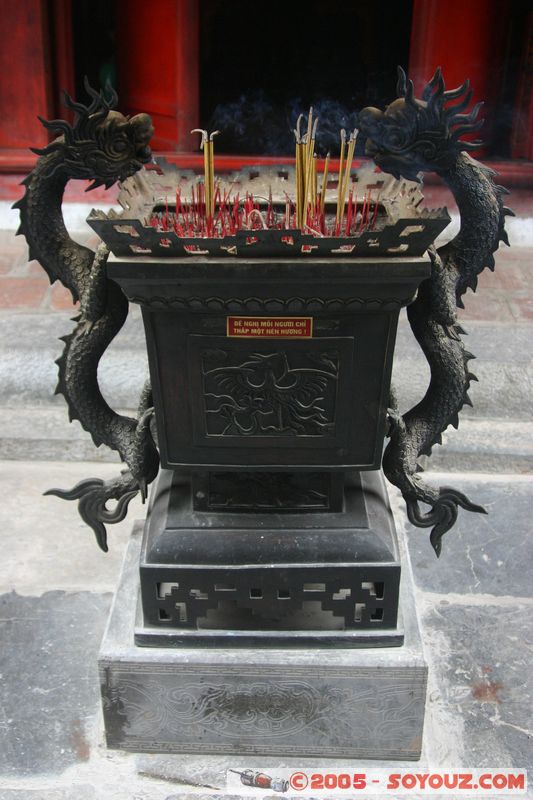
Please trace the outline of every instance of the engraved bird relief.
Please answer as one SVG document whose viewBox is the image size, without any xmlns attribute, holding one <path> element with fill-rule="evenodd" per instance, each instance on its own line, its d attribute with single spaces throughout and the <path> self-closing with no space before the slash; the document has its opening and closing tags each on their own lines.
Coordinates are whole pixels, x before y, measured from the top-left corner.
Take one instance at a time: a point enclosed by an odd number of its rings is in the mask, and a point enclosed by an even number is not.
<svg viewBox="0 0 533 800">
<path fill-rule="evenodd" d="M 242 363 L 206 369 L 204 360 L 204 388 L 206 403 L 206 426 L 208 435 L 241 436 L 279 436 L 300 435 L 318 436 L 331 435 L 334 431 L 336 387 L 338 376 L 338 353 L 323 353 L 317 358 L 318 366 L 291 367 L 286 352 L 252 353 Z M 222 358 L 227 355 L 221 351 Z"/>
</svg>

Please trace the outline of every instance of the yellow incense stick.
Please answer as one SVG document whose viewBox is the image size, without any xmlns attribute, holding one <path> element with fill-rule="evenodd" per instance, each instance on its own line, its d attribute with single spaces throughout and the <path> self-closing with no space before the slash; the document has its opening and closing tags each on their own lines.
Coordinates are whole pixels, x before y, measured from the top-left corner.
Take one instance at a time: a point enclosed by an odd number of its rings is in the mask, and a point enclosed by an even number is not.
<svg viewBox="0 0 533 800">
<path fill-rule="evenodd" d="M 313 144 L 312 138 L 313 126 L 313 110 L 312 105 L 309 109 L 308 117 L 307 134 L 306 162 L 306 167 L 309 160 L 312 156 Z"/>
<path fill-rule="evenodd" d="M 208 219 L 212 218 L 211 209 L 211 153 L 212 143 L 207 139 L 204 145 L 204 174 L 205 196 L 205 208 L 206 218 Z"/>
<path fill-rule="evenodd" d="M 209 219 L 214 219 L 215 203 L 215 180 L 214 157 L 214 137 L 221 132 L 217 130 L 212 132 L 209 137 L 209 141 L 205 143 L 208 147 L 208 158 L 209 170 L 208 174 L 209 192 L 209 203 L 206 196 L 206 214 Z"/>
<path fill-rule="evenodd" d="M 304 146 L 301 134 L 301 123 L 303 116 L 301 113 L 298 118 L 294 132 L 296 144 L 295 147 L 295 169 L 296 173 L 295 182 L 296 223 L 299 228 L 301 224 L 303 196 L 304 176 Z"/>
<path fill-rule="evenodd" d="M 300 200 L 299 194 L 300 192 L 300 165 L 299 146 L 298 141 L 296 141 L 295 148 L 295 198 L 296 214 L 298 219 L 299 212 Z M 288 224 L 285 226 L 288 227 Z"/>
<path fill-rule="evenodd" d="M 203 151 L 204 159 L 204 181 L 205 193 L 206 215 L 208 215 L 209 191 L 209 187 L 210 183 L 209 178 L 210 168 L 209 145 L 209 139 L 207 131 L 202 129 L 193 129 L 191 133 L 197 132 L 201 134 L 201 142 L 200 146 Z"/>
<path fill-rule="evenodd" d="M 343 165 L 346 137 L 346 132 L 343 128 L 340 133 L 341 139 L 341 145 L 339 162 L 338 177 L 336 222 L 337 226 L 340 225 L 344 209 L 341 203 L 343 183 Z"/>
<path fill-rule="evenodd" d="M 330 155 L 328 151 L 325 161 L 322 180 L 322 184 L 320 198 L 320 212 L 323 216 L 325 209 L 325 203 L 327 186 L 328 178 Z"/>
<path fill-rule="evenodd" d="M 348 151 L 345 164 L 344 175 L 342 183 L 341 206 L 342 210 L 341 215 L 341 220 L 345 209 L 347 191 L 349 182 L 355 147 L 358 133 L 357 129 L 355 129 L 350 135 L 348 146 Z"/>
<path fill-rule="evenodd" d="M 311 194 L 313 163 L 314 160 L 311 154 L 310 156 L 307 150 L 307 159 L 305 175 L 305 181 L 302 214 L 302 227 L 307 220 L 308 199 Z"/>
<path fill-rule="evenodd" d="M 313 177 L 314 163 L 314 146 L 316 139 L 316 131 L 318 122 L 318 118 L 312 123 L 313 127 L 306 132 L 307 139 L 305 147 L 305 168 L 304 170 L 305 180 L 303 192 L 303 204 L 301 222 L 301 227 L 306 223 L 307 217 L 308 201 L 313 202 L 313 189 L 314 181 Z M 312 109 L 310 109 L 309 120 L 312 121 Z"/>
<path fill-rule="evenodd" d="M 310 185 L 309 189 L 310 199 L 313 209 L 315 208 L 316 204 L 316 156 L 315 152 L 316 134 L 319 119 L 318 117 L 314 120 L 311 135 L 311 145 L 309 151 L 310 167 L 309 171 L 310 177 Z"/>
<path fill-rule="evenodd" d="M 301 141 L 297 146 L 298 171 L 297 186 L 297 226 L 301 228 L 303 216 L 305 188 L 305 144 Z"/>
<path fill-rule="evenodd" d="M 205 210 L 206 218 L 212 220 L 214 216 L 215 181 L 214 174 L 214 137 L 220 133 L 218 130 L 213 132 L 209 135 L 206 130 L 200 129 L 193 129 L 191 133 L 197 132 L 201 134 L 201 146 L 204 156 L 204 178 L 205 200 Z"/>
</svg>

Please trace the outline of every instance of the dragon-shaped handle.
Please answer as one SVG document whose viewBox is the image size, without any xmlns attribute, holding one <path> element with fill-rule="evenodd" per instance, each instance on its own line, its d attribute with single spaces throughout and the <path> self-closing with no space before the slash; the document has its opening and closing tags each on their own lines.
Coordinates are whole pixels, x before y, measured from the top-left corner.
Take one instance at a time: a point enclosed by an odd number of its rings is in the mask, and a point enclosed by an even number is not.
<svg viewBox="0 0 533 800">
<path fill-rule="evenodd" d="M 437 556 L 441 553 L 441 538 L 456 522 L 459 507 L 476 512 L 486 513 L 482 507 L 471 502 L 462 492 L 448 487 L 434 488 L 421 480 L 418 459 L 421 454 L 430 455 L 432 446 L 441 441 L 441 434 L 450 424 L 458 427 L 458 414 L 464 404 L 471 404 L 468 394 L 470 382 L 477 378 L 468 370 L 468 362 L 473 356 L 464 349 L 460 336 L 464 332 L 457 322 L 456 306 L 463 307 L 461 298 L 467 288 L 476 289 L 478 274 L 486 267 L 494 269 L 494 252 L 502 241 L 509 244 L 504 227 L 505 215 L 513 213 L 503 205 L 502 196 L 508 192 L 493 181 L 494 172 L 472 158 L 467 151 L 475 149 L 482 143 L 460 141 L 462 135 L 479 129 L 483 121 L 477 119 L 481 104 L 476 105 L 469 114 L 463 114 L 473 97 L 467 81 L 457 89 L 446 91 L 440 67 L 422 91 L 422 99 L 415 98 L 413 85 L 400 67 L 397 91 L 399 97 L 383 111 L 367 107 L 359 113 L 359 129 L 367 139 L 367 151 L 383 171 L 411 180 L 420 181 L 420 172 L 436 171 L 453 192 L 460 212 L 461 226 L 457 236 L 441 248 L 429 250 L 432 266 L 431 277 L 421 285 L 416 299 L 407 309 L 411 328 L 427 359 L 431 372 L 430 384 L 424 398 L 402 417 L 391 400 L 391 436 L 383 458 L 384 472 L 389 480 L 400 489 L 405 500 L 410 521 L 417 526 L 432 527 L 430 539 Z M 420 507 L 420 502 L 429 504 L 431 510 L 424 512 Z"/>
<path fill-rule="evenodd" d="M 61 210 L 63 194 L 67 182 L 72 179 L 87 179 L 93 181 L 88 190 L 104 184 L 107 188 L 132 175 L 152 158 L 149 143 L 153 130 L 150 117 L 144 113 L 128 118 L 113 110 L 118 98 L 115 91 L 95 92 L 86 81 L 85 86 L 92 100 L 88 106 L 75 102 L 65 93 L 65 105 L 75 113 L 73 125 L 63 120 L 41 121 L 47 129 L 59 135 L 52 143 L 36 152 L 39 156 L 36 166 L 23 182 L 26 188 L 23 198 L 13 206 L 20 210 L 21 224 L 18 233 L 25 236 L 29 245 L 29 257 L 39 261 L 52 282 L 59 280 L 81 304 L 74 331 L 63 338 L 66 347 L 58 360 L 59 378 L 56 392 L 65 395 L 71 420 L 78 419 L 84 429 L 90 433 L 96 445 L 105 444 L 118 452 L 128 468 L 113 480 L 90 479 L 81 482 L 69 491 L 54 489 L 46 492 L 67 499 L 77 499 L 80 515 L 94 531 L 100 548 L 107 550 L 106 524 L 118 522 L 125 517 L 130 500 L 140 491 L 144 500 L 147 486 L 157 476 L 159 457 L 152 436 L 150 423 L 153 411 L 149 383 L 143 390 L 136 419 L 115 413 L 107 404 L 99 389 L 97 373 L 99 360 L 124 323 L 128 312 L 128 303 L 120 288 L 106 277 L 107 248 L 101 244 L 95 253 L 73 241 L 66 230 Z M 111 510 L 105 504 L 111 499 L 117 502 Z"/>
</svg>

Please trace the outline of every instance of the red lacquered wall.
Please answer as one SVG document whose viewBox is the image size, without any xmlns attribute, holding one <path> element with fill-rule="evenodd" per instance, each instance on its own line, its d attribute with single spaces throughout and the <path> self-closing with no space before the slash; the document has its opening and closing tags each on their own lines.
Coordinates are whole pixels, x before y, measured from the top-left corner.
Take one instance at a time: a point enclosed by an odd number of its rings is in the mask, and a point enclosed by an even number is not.
<svg viewBox="0 0 533 800">
<path fill-rule="evenodd" d="M 47 143 L 49 137 L 36 120 L 37 113 L 46 118 L 52 114 L 52 83 L 50 65 L 47 4 L 38 0 L 4 0 L 0 4 L 0 29 L 2 33 L 2 42 L 0 46 L 0 155 L 10 151 L 24 150 L 31 146 L 41 146 Z"/>
<path fill-rule="evenodd" d="M 117 61 L 121 109 L 134 113 L 145 111 L 153 117 L 156 132 L 154 150 L 189 154 L 197 150 L 198 138 L 191 136 L 190 130 L 199 125 L 199 0 L 115 0 L 117 27 Z M 0 23 L 3 36 L 0 52 L 0 171 L 24 172 L 34 161 L 27 148 L 45 144 L 48 135 L 36 122 L 36 114 L 49 118 L 65 114 L 59 103 L 59 88 L 65 88 L 72 93 L 74 84 L 74 61 L 72 23 L 73 0 L 1 0 L 0 5 Z M 473 102 L 486 100 L 485 117 L 498 106 L 509 18 L 514 0 L 413 0 L 409 71 L 418 91 L 440 64 L 448 87 L 454 88 L 469 76 L 474 90 Z M 533 53 L 533 22 L 531 18 L 522 35 L 521 49 L 523 65 L 516 93 L 511 144 L 513 157 L 533 159 L 533 81 L 530 76 Z M 485 140 L 490 140 L 490 127 L 480 133 Z"/>
<path fill-rule="evenodd" d="M 416 93 L 420 91 L 437 67 L 441 66 L 447 89 L 455 88 L 469 77 L 473 90 L 472 105 L 479 101 L 485 101 L 484 117 L 491 110 L 496 108 L 501 85 L 501 69 L 510 4 L 509 0 L 414 0 L 410 48 L 409 75 L 414 81 Z M 487 141 L 490 137 L 490 128 L 486 125 L 481 136 Z"/>
<path fill-rule="evenodd" d="M 121 33 L 118 44 L 118 67 L 119 93 L 122 107 L 131 113 L 146 112 L 152 116 L 156 133 L 152 146 L 157 150 L 189 151 L 196 148 L 198 137 L 191 137 L 190 130 L 198 125 L 199 107 L 199 56 L 198 45 L 199 33 L 198 2 L 194 0 L 158 0 L 157 4 L 142 0 L 117 0 L 117 17 Z"/>
</svg>

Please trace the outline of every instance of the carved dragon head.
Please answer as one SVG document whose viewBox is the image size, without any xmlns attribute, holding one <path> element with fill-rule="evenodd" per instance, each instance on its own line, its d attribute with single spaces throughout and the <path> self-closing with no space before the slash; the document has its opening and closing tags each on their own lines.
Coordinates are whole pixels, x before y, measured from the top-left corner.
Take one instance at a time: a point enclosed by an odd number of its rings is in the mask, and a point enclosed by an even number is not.
<svg viewBox="0 0 533 800">
<path fill-rule="evenodd" d="M 61 158 L 51 160 L 49 176 L 59 170 L 65 170 L 71 179 L 88 179 L 93 181 L 86 191 L 102 185 L 109 189 L 117 180 L 122 181 L 134 174 L 152 158 L 149 143 L 154 131 L 150 116 L 143 113 L 129 118 L 113 109 L 118 99 L 115 91 L 108 86 L 104 92 L 96 92 L 85 79 L 85 87 L 92 99 L 88 107 L 74 100 L 65 92 L 65 105 L 75 113 L 74 125 L 62 120 L 47 121 L 39 117 L 45 128 L 60 136 L 42 149 L 32 148 L 35 153 L 45 156 L 57 152 Z"/>
<path fill-rule="evenodd" d="M 424 88 L 421 99 L 415 99 L 413 81 L 407 80 L 404 70 L 398 67 L 397 98 L 384 111 L 371 107 L 364 108 L 359 115 L 359 128 L 362 134 L 367 137 L 367 152 L 380 168 L 398 178 L 402 177 L 419 182 L 418 172 L 423 171 L 433 171 L 440 172 L 447 169 L 460 151 L 473 150 L 479 147 L 481 142 L 460 142 L 460 135 L 479 130 L 484 121 L 476 118 L 483 103 L 478 103 L 468 115 L 462 113 L 469 105 L 472 95 L 468 80 L 456 89 L 446 91 L 440 67 Z M 459 100 L 455 105 L 446 105 L 451 100 Z"/>
</svg>

